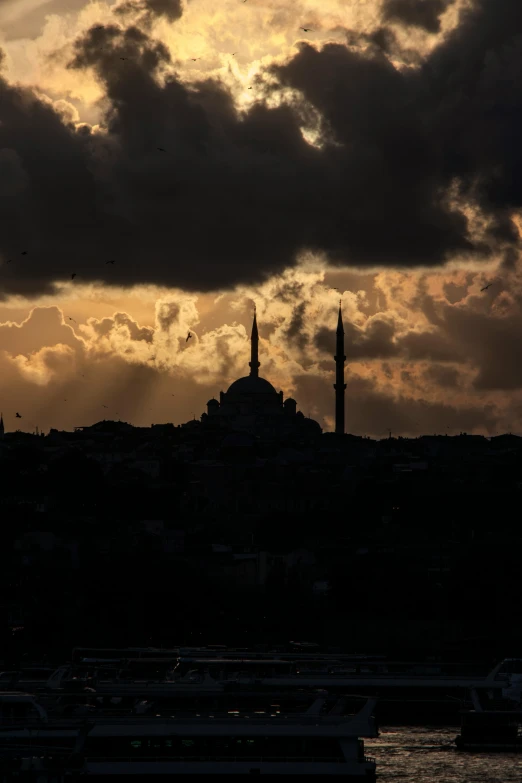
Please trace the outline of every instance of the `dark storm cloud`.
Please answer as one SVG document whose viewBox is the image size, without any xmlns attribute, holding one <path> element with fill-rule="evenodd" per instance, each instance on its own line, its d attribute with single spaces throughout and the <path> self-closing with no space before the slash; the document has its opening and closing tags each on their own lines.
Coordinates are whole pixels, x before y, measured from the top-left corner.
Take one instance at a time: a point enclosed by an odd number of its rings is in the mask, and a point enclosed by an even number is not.
<svg viewBox="0 0 522 783">
<path fill-rule="evenodd" d="M 452 252 L 469 252 L 474 248 L 467 235 L 467 224 L 463 215 L 446 207 L 439 191 L 440 152 L 417 107 L 418 89 L 415 81 L 396 70 L 382 54 L 371 52 L 362 55 L 337 44 L 328 44 L 319 52 L 304 43 L 298 55 L 286 65 L 275 70 L 283 84 L 298 90 L 319 110 L 324 119 L 324 142 L 321 175 L 316 182 L 312 181 L 314 216 L 303 229 L 309 233 L 309 247 L 327 249 L 331 263 L 365 265 L 393 265 L 438 264 Z"/>
<path fill-rule="evenodd" d="M 512 256 L 514 244 L 519 246 L 518 234 L 510 218 L 510 210 L 522 206 L 522 149 L 519 143 L 520 117 L 522 113 L 522 4 L 514 0 L 476 0 L 472 9 L 463 11 L 461 23 L 433 53 L 425 64 L 420 74 L 425 98 L 432 106 L 433 131 L 444 151 L 443 176 L 460 177 L 462 194 L 473 197 L 490 216 L 491 224 L 489 235 L 495 245 L 512 245 L 507 251 Z"/>
<path fill-rule="evenodd" d="M 156 70 L 169 63 L 169 54 L 163 45 L 154 43 L 136 26 L 120 31 L 117 26 L 97 26 L 79 41 L 72 68 L 94 67 L 103 82 L 111 105 L 106 118 L 109 134 L 106 140 L 66 127 L 52 109 L 4 84 L 0 87 L 5 121 L 0 127 L 0 145 L 15 149 L 22 189 L 17 199 L 6 199 L 2 217 L 9 230 L 1 235 L 4 254 L 18 261 L 2 269 L 2 281 L 6 289 L 38 293 L 58 277 L 70 278 L 72 250 L 78 281 L 102 279 L 109 283 L 130 284 L 146 281 L 203 289 L 219 288 L 243 280 L 259 280 L 291 263 L 300 247 L 301 214 L 298 194 L 307 192 L 310 177 L 320 176 L 320 153 L 309 147 L 302 137 L 296 116 L 287 106 L 271 110 L 259 104 L 243 120 L 236 114 L 230 94 L 212 81 L 191 90 L 172 78 L 161 88 L 155 80 Z M 19 253 L 28 245 L 29 253 L 19 265 Z M 105 264 L 110 257 L 118 260 L 116 265 Z"/>
<path fill-rule="evenodd" d="M 385 0 L 383 7 L 383 17 L 385 21 L 394 22 L 398 22 L 406 25 L 420 27 L 431 33 L 436 33 L 440 31 L 440 17 L 455 0 Z"/>
<path fill-rule="evenodd" d="M 150 25 L 155 19 L 163 17 L 170 21 L 174 22 L 182 16 L 183 8 L 181 0 L 126 0 L 122 3 L 118 4 L 114 10 L 116 15 L 123 17 L 130 15 L 139 17 L 140 24 Z"/>
<path fill-rule="evenodd" d="M 359 53 L 339 44 L 328 44 L 320 52 L 306 43 L 285 66 L 270 69 L 283 85 L 299 91 L 303 98 L 272 109 L 260 101 L 240 115 L 224 85 L 209 80 L 187 86 L 173 74 L 168 50 L 138 27 L 96 26 L 77 41 L 71 68 L 93 70 L 107 93 L 106 137 L 66 125 L 50 107 L 0 79 L 0 161 L 7 178 L 0 185 L 0 251 L 14 262 L 0 270 L 4 291 L 37 294 L 51 289 L 55 279 L 99 280 L 124 286 L 145 282 L 209 290 L 258 281 L 295 263 L 300 250 L 324 252 L 332 265 L 436 266 L 457 254 L 487 257 L 501 249 L 512 259 L 519 243 L 509 212 L 522 204 L 522 148 L 517 139 L 522 106 L 522 4 L 515 0 L 477 0 L 474 9 L 463 14 L 460 26 L 429 57 L 421 69 L 398 71 L 375 45 Z M 490 219 L 487 241 L 470 239 L 466 217 L 444 197 L 457 180 L 463 199 L 480 204 Z M 302 118 L 310 118 L 310 104 L 323 116 L 321 148 L 309 146 L 301 133 Z M 156 13 L 173 12 L 175 4 L 155 3 Z"/>
<path fill-rule="evenodd" d="M 474 381 L 474 387 L 478 390 L 510 390 L 522 388 L 522 364 L 520 360 L 520 346 L 522 339 L 522 314 L 519 309 L 505 317 L 492 317 L 486 313 L 474 312 L 468 309 L 447 307 L 445 313 L 445 328 L 453 342 L 460 345 L 470 362 L 478 371 Z"/>
</svg>

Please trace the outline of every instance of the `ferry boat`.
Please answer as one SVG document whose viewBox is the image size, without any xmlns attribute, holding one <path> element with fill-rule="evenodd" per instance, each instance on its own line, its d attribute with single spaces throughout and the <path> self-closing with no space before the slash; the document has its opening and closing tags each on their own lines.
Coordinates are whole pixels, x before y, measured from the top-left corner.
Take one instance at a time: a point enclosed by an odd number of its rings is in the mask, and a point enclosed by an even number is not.
<svg viewBox="0 0 522 783">
<path fill-rule="evenodd" d="M 361 696 L 378 699 L 378 718 L 380 723 L 427 722 L 458 723 L 459 709 L 469 698 L 470 688 L 501 688 L 504 669 L 510 665 L 503 661 L 487 674 L 470 673 L 463 664 L 418 663 L 377 660 L 339 661 L 335 657 L 294 661 L 278 658 L 258 660 L 253 659 L 207 658 L 181 656 L 172 674 L 172 681 L 182 683 L 190 676 L 195 682 L 198 677 L 213 678 L 227 689 L 238 688 L 254 688 L 272 691 L 296 688 L 322 688 L 339 693 L 355 693 Z"/>
<path fill-rule="evenodd" d="M 496 751 L 505 752 L 522 752 L 522 659 L 506 659 L 497 674 L 497 682 L 502 683 L 502 688 L 484 690 L 479 692 L 476 688 L 471 690 L 472 709 L 463 710 L 461 716 L 461 733 L 454 739 L 458 750 L 490 752 Z"/>
<path fill-rule="evenodd" d="M 376 779 L 376 761 L 365 755 L 363 738 L 378 736 L 373 715 L 375 700 L 369 700 L 355 716 L 343 716 L 339 704 L 324 715 L 323 711 L 327 700 L 325 695 L 316 698 L 306 712 L 287 714 L 231 711 L 226 713 L 175 715 L 171 717 L 102 718 L 84 721 L 54 721 L 39 714 L 32 719 L 0 721 L 0 756 L 12 769 L 41 776 L 73 769 L 78 773 L 94 775 L 100 781 L 131 775 L 134 781 L 147 781 L 152 776 L 190 775 L 191 779 L 216 775 L 238 775 L 267 774 L 284 777 L 339 776 L 351 782 L 367 783 Z"/>
<path fill-rule="evenodd" d="M 221 654 L 211 657 L 200 657 L 199 653 L 195 656 L 179 656 L 174 663 L 167 659 L 131 659 L 118 667 L 88 663 L 59 667 L 47 681 L 47 689 L 79 692 L 85 687 L 93 687 L 99 695 L 131 695 L 144 699 L 170 694 L 195 693 L 218 694 L 242 690 L 276 693 L 296 689 L 324 689 L 341 694 L 354 693 L 367 698 L 378 698 L 378 720 L 389 725 L 414 722 L 453 723 L 458 726 L 461 704 L 468 701 L 471 688 L 502 688 L 510 666 L 510 659 L 501 662 L 486 676 L 472 675 L 460 664 L 390 662 L 382 659 L 342 661 L 335 656 L 313 656 L 297 660 L 293 657 L 226 657 Z"/>
</svg>

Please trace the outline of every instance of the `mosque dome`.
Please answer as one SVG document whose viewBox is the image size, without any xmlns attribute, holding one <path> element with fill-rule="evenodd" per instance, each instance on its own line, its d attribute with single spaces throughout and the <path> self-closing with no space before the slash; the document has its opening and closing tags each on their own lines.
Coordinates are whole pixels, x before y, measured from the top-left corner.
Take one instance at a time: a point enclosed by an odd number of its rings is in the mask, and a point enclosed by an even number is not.
<svg viewBox="0 0 522 783">
<path fill-rule="evenodd" d="M 232 383 L 227 392 L 227 396 L 233 397 L 247 395 L 277 395 L 277 392 L 270 382 L 263 378 L 250 375 L 241 378 Z"/>
</svg>

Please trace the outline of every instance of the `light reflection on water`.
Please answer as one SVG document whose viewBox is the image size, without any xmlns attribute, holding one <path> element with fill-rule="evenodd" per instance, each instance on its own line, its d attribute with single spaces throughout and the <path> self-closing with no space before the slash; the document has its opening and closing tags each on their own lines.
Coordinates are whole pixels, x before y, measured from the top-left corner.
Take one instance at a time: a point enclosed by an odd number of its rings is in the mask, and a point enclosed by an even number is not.
<svg viewBox="0 0 522 783">
<path fill-rule="evenodd" d="M 389 728 L 381 727 L 379 738 L 365 740 L 366 753 L 376 758 L 378 778 L 379 782 L 399 780 L 404 783 L 522 783 L 522 754 L 516 753 L 475 754 L 456 751 L 453 738 L 459 733 L 459 727 L 445 728 L 400 727 Z"/>
</svg>

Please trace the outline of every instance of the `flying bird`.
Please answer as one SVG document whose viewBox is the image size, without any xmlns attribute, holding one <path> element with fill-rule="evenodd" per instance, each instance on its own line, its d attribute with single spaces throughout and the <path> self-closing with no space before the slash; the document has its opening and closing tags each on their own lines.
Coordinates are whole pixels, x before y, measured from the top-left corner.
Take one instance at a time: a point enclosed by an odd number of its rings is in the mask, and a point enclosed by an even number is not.
<svg viewBox="0 0 522 783">
<path fill-rule="evenodd" d="M 485 286 L 486 287 L 481 288 L 481 292 L 485 291 L 494 284 L 492 283 L 490 283 Z"/>
<path fill-rule="evenodd" d="M 310 28 L 306 28 L 302 27 L 300 29 L 304 31 L 305 32 L 312 32 L 314 31 Z"/>
<path fill-rule="evenodd" d="M 121 59 L 122 61 L 128 59 L 125 57 L 120 57 L 120 61 Z"/>
<path fill-rule="evenodd" d="M 167 151 L 163 148 L 159 147 L 157 147 L 158 150 L 162 152 L 166 152 Z"/>
<path fill-rule="evenodd" d="M 69 316 L 68 315 L 68 320 L 72 321 L 76 323 L 78 322 L 73 318 Z"/>
<path fill-rule="evenodd" d="M 202 58 L 191 58 L 191 60 L 195 62 L 196 61 Z"/>
<path fill-rule="evenodd" d="M 73 281 L 74 279 L 77 275 L 76 273 L 72 273 L 71 278 Z"/>
<path fill-rule="evenodd" d="M 109 407 L 103 404 L 102 407 L 107 408 Z"/>
<path fill-rule="evenodd" d="M 107 261 L 106 264 L 114 264 L 115 262 L 115 260 L 109 260 L 111 261 Z"/>
<path fill-rule="evenodd" d="M 17 411 L 16 414 L 16 418 L 22 418 L 22 417 Z"/>
<path fill-rule="evenodd" d="M 189 331 L 186 339 L 186 343 L 192 336 L 190 332 Z"/>
<path fill-rule="evenodd" d="M 234 56 L 238 53 L 237 52 L 234 52 L 233 54 L 232 52 L 232 56 Z"/>
</svg>

